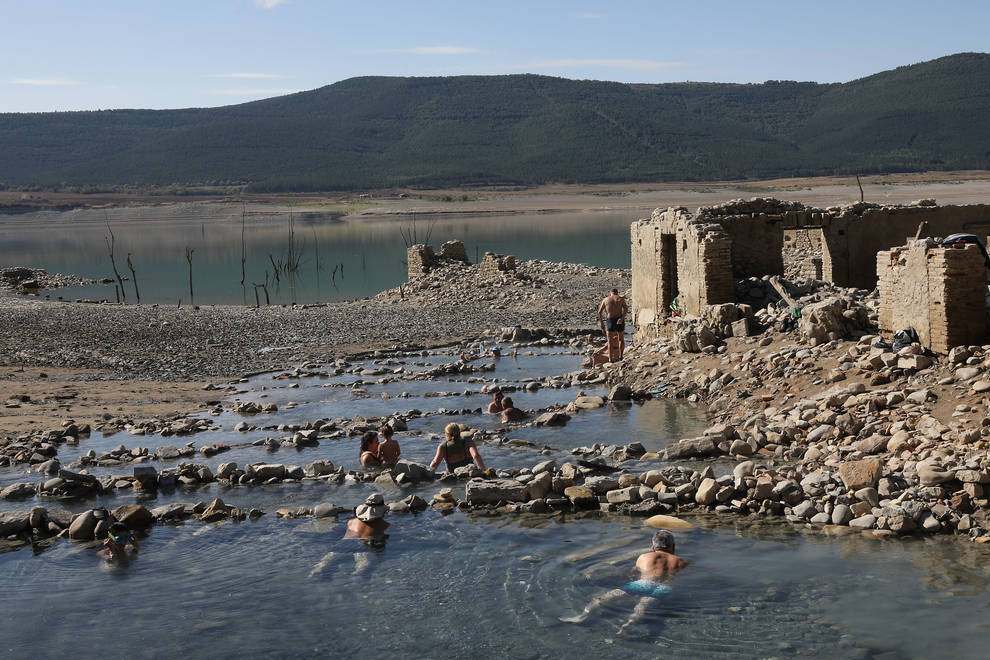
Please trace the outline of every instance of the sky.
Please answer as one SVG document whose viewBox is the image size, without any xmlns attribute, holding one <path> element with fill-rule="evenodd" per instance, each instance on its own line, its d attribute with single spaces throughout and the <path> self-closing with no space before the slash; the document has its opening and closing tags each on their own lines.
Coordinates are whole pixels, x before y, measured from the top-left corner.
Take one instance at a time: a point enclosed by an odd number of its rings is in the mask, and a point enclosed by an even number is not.
<svg viewBox="0 0 990 660">
<path fill-rule="evenodd" d="M 567 1 L 545 0 L 446 1 L 334 0 L 0 0 L 0 112 L 29 112 L 126 108 L 173 108 L 222 106 L 320 87 L 355 76 L 437 76 L 533 73 L 567 78 L 649 83 L 696 81 L 749 83 L 773 80 L 845 82 L 890 69 L 959 52 L 990 50 L 990 1 L 816 0 Z"/>
</svg>

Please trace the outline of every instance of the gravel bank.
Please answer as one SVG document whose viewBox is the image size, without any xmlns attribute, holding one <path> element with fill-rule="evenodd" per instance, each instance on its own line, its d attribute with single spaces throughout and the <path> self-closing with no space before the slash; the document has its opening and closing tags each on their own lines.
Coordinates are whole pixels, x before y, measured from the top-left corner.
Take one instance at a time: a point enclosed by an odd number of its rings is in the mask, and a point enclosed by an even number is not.
<svg viewBox="0 0 990 660">
<path fill-rule="evenodd" d="M 395 345 L 433 345 L 479 335 L 485 330 L 517 325 L 548 328 L 594 328 L 596 306 L 610 287 L 629 288 L 629 271 L 535 261 L 521 261 L 515 274 L 479 283 L 476 266 L 448 269 L 419 279 L 414 285 L 388 291 L 369 299 L 323 305 L 249 308 L 234 306 L 205 306 L 200 308 L 52 302 L 13 296 L 0 296 L 0 364 L 103 369 L 115 377 L 172 380 L 233 377 L 244 373 L 280 368 L 309 359 Z"/>
</svg>

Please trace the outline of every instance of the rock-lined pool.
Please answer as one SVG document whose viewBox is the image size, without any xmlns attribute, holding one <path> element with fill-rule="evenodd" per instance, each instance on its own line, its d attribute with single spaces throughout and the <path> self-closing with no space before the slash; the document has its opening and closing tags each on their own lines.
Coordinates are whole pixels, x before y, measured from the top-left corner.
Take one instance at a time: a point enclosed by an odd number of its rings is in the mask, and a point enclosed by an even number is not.
<svg viewBox="0 0 990 660">
<path fill-rule="evenodd" d="M 267 511 L 259 520 L 152 527 L 137 558 L 125 566 L 109 566 L 96 556 L 98 546 L 60 540 L 46 548 L 26 548 L 0 555 L 5 615 L 0 621 L 0 647 L 7 657 L 157 657 L 187 654 L 210 657 L 286 657 L 388 653 L 400 657 L 559 657 L 569 654 L 615 657 L 984 657 L 989 579 L 986 549 L 945 537 L 876 540 L 855 533 L 833 538 L 777 522 L 744 520 L 735 516 L 692 518 L 699 528 L 677 534 L 677 550 L 691 565 L 672 580 L 672 589 L 625 638 L 616 635 L 635 603 L 633 597 L 613 602 L 583 625 L 561 623 L 598 595 L 627 581 L 636 555 L 648 549 L 651 532 L 639 519 L 600 514 L 493 516 L 462 512 L 391 516 L 386 547 L 373 549 L 342 537 L 347 519 L 277 519 L 273 510 L 329 502 L 351 508 L 378 489 L 373 483 L 345 484 L 306 482 L 256 487 L 179 489 L 144 502 L 147 506 L 222 498 L 230 505 Z M 222 429 L 185 438 L 95 434 L 75 447 L 60 447 L 63 465 L 90 449 L 224 441 L 237 447 L 214 457 L 189 459 L 215 469 L 223 461 L 303 464 L 323 458 L 356 469 L 357 439 L 323 440 L 317 448 L 269 450 L 249 444 L 260 438 L 287 435 L 273 431 L 236 432 L 233 425 L 245 419 L 254 424 L 304 423 L 320 418 L 375 416 L 414 409 L 435 413 L 410 421 L 410 432 L 397 434 L 405 458 L 428 463 L 444 425 L 455 420 L 534 443 L 533 447 L 482 444 L 484 460 L 493 467 L 530 466 L 548 458 L 568 460 L 572 446 L 639 441 L 650 449 L 699 433 L 707 425 L 703 409 L 676 402 L 616 405 L 581 412 L 560 429 L 515 428 L 473 411 L 489 402 L 480 382 L 461 374 L 427 382 L 364 383 L 357 394 L 353 382 L 377 378 L 350 374 L 280 381 L 265 373 L 240 384 L 240 400 L 277 403 L 279 413 L 248 418 L 226 411 L 212 418 Z M 512 385 L 576 369 L 582 357 L 556 347 L 497 361 L 494 371 L 471 375 Z M 540 408 L 573 400 L 580 387 L 512 392 L 518 407 Z M 136 501 L 130 490 L 110 498 L 64 504 L 72 511 Z M 387 501 L 415 492 L 428 500 L 445 483 L 382 490 Z M 450 355 L 405 359 L 410 370 L 443 363 Z M 22 470 L 2 468 L 0 483 L 26 480 Z M 0 501 L 0 511 L 57 503 Z M 128 474 L 132 467 L 93 468 L 93 474 Z M 580 385 L 589 394 L 603 394 L 601 385 Z M 459 392 L 458 396 L 425 396 L 427 392 Z M 627 470 L 642 472 L 645 464 L 629 462 Z M 435 414 L 440 407 L 458 414 Z"/>
</svg>

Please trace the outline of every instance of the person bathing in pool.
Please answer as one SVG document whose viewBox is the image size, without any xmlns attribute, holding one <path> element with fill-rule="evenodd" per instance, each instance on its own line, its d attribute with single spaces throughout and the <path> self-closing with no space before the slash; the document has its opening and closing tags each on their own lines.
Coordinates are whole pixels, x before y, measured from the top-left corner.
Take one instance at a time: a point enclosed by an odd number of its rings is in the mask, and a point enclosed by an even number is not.
<svg viewBox="0 0 990 660">
<path fill-rule="evenodd" d="M 640 555 L 637 560 L 636 567 L 640 573 L 640 579 L 628 583 L 593 599 L 585 608 L 581 614 L 571 617 L 561 617 L 561 621 L 572 623 L 583 623 L 592 613 L 608 602 L 626 595 L 640 596 L 639 600 L 628 620 L 620 628 L 619 635 L 623 634 L 630 625 L 642 619 L 651 601 L 669 593 L 670 587 L 659 580 L 674 575 L 688 564 L 675 554 L 675 542 L 671 531 L 661 530 L 654 533 L 651 551 Z"/>
<path fill-rule="evenodd" d="M 126 560 L 127 556 L 126 552 L 128 545 L 136 553 L 139 548 L 138 541 L 126 525 L 120 522 L 115 522 L 110 526 L 107 537 L 104 542 L 104 549 L 97 553 L 109 561 L 118 560 Z"/>
</svg>

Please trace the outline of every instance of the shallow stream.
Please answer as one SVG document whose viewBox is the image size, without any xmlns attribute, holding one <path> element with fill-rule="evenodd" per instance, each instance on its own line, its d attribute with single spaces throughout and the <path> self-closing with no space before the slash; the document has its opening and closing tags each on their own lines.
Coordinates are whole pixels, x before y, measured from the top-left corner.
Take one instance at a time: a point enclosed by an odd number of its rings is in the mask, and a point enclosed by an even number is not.
<svg viewBox="0 0 990 660">
<path fill-rule="evenodd" d="M 565 624 L 558 619 L 578 613 L 591 599 L 628 581 L 635 555 L 648 549 L 650 534 L 639 519 L 604 515 L 487 516 L 474 513 L 391 515 L 386 547 L 374 550 L 342 537 L 347 518 L 286 520 L 275 517 L 274 508 L 308 506 L 327 501 L 352 508 L 377 488 L 372 484 L 339 485 L 309 481 L 296 484 L 223 489 L 217 485 L 159 495 L 145 505 L 224 499 L 230 505 L 267 511 L 258 521 L 153 526 L 138 556 L 126 566 L 110 566 L 96 556 L 97 546 L 58 540 L 50 548 L 26 548 L 0 555 L 4 610 L 0 623 L 0 648 L 7 657 L 249 657 L 350 656 L 387 653 L 397 657 L 792 657 L 986 657 L 989 569 L 984 548 L 947 537 L 879 541 L 855 534 L 835 538 L 776 522 L 745 520 L 732 515 L 692 517 L 698 529 L 677 533 L 677 552 L 691 564 L 671 581 L 672 592 L 654 603 L 626 638 L 616 635 L 637 602 L 632 595 L 610 602 L 584 624 Z M 485 461 L 494 468 L 530 466 L 548 458 L 567 460 L 572 446 L 637 441 L 652 449 L 700 433 L 706 424 L 703 410 L 683 403 L 658 401 L 584 411 L 558 429 L 513 428 L 474 411 L 490 400 L 469 377 L 363 385 L 366 394 L 355 394 L 352 383 L 380 378 L 353 374 L 284 380 L 263 373 L 240 385 L 239 399 L 278 404 L 278 414 L 247 417 L 226 411 L 213 418 L 223 429 L 186 438 L 96 434 L 58 452 L 64 465 L 89 449 L 227 442 L 238 447 L 213 457 L 191 459 L 215 469 L 222 461 L 304 464 L 320 458 L 357 468 L 357 439 L 324 440 L 315 448 L 269 450 L 244 443 L 288 434 L 262 430 L 238 433 L 232 427 L 242 419 L 254 424 L 303 423 L 321 418 L 375 416 L 414 409 L 433 413 L 410 422 L 410 432 L 397 434 L 405 458 L 428 463 L 444 425 L 452 420 L 500 431 L 500 437 L 533 441 L 535 448 L 480 445 Z M 498 361 L 495 371 L 475 375 L 512 385 L 574 370 L 582 359 L 557 347 Z M 519 408 L 538 408 L 575 399 L 578 387 L 511 393 Z M 120 490 L 115 498 L 66 504 L 73 511 L 134 501 L 134 494 Z M 428 500 L 443 484 L 383 491 L 387 501 L 415 492 Z M 409 371 L 453 359 L 450 355 L 402 359 Z M 26 480 L 22 470 L 2 468 L 0 484 Z M 129 474 L 132 466 L 92 469 L 93 474 Z M 30 502 L 0 502 L 3 510 L 30 508 Z M 643 472 L 648 464 L 629 462 L 628 471 Z M 439 391 L 462 393 L 456 396 L 425 397 Z M 584 385 L 588 394 L 605 391 Z M 458 414 L 435 414 L 442 407 Z"/>
</svg>

